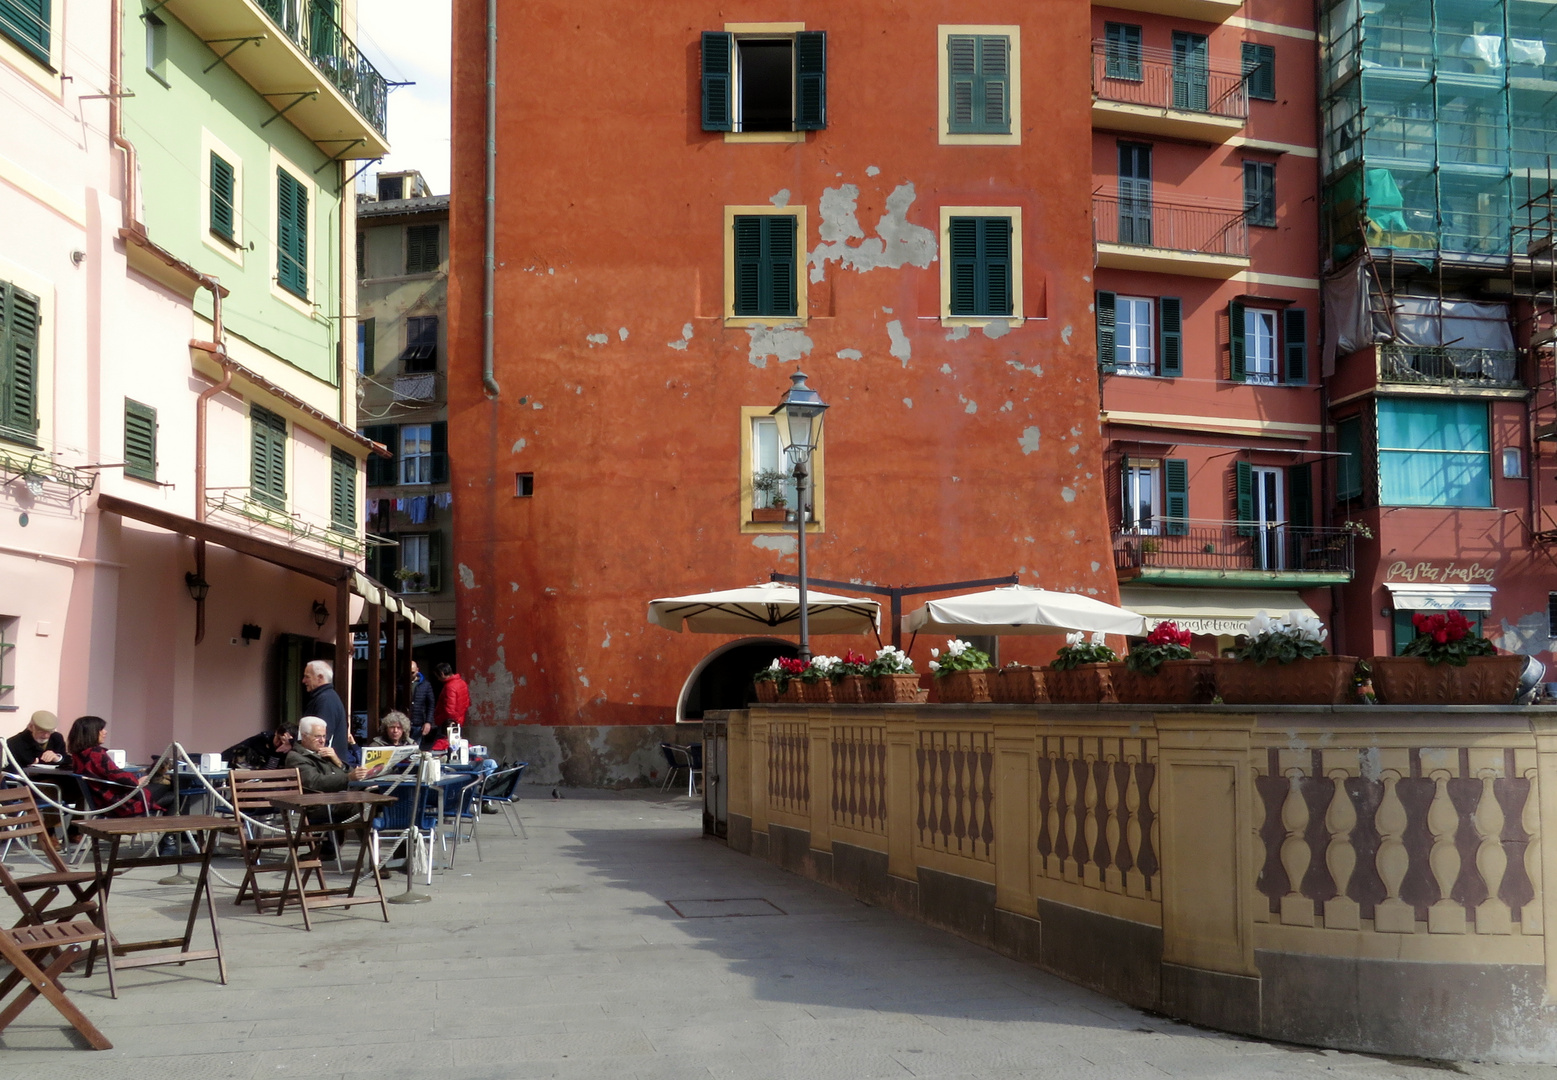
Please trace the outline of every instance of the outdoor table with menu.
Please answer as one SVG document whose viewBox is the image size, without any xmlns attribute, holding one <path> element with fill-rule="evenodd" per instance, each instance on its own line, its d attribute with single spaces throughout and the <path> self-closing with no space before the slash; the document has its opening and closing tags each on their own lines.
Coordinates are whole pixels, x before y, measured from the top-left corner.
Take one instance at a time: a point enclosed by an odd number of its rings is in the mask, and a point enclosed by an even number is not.
<svg viewBox="0 0 1557 1080">
<path fill-rule="evenodd" d="M 394 802 L 394 797 L 361 790 L 348 790 L 336 792 L 273 793 L 269 796 L 271 803 L 282 812 L 288 845 L 290 868 L 278 905 L 278 915 L 284 911 L 289 898 L 297 900 L 302 911 L 306 928 L 311 930 L 310 910 L 377 903 L 386 923 L 390 919 L 377 866 L 368 855 L 373 806 Z M 304 870 L 317 871 L 322 861 L 319 856 L 323 840 L 332 835 L 345 839 L 345 833 L 357 831 L 361 843 L 349 886 L 308 888 Z M 330 812 L 357 811 L 350 820 L 309 822 L 308 811 L 327 807 Z M 357 894 L 364 875 L 365 862 L 373 884 L 373 894 Z"/>
</svg>

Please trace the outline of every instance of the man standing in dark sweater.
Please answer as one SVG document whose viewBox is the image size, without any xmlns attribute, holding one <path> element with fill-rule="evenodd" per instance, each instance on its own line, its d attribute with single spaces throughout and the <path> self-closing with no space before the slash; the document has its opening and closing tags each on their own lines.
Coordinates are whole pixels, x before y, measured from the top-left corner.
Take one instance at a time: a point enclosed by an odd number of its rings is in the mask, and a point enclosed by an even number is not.
<svg viewBox="0 0 1557 1080">
<path fill-rule="evenodd" d="M 45 710 L 34 711 L 27 727 L 7 740 L 7 747 L 17 766 L 24 769 L 36 765 L 66 767 L 66 742 L 57 729 L 58 725 L 57 716 Z"/>
<path fill-rule="evenodd" d="M 423 749 L 429 749 L 437 737 L 433 728 L 433 718 L 436 705 L 437 695 L 427 678 L 420 670 L 418 663 L 414 659 L 411 663 L 411 671 L 414 682 L 411 705 L 411 736 L 418 741 Z"/>
<path fill-rule="evenodd" d="M 313 660 L 305 666 L 302 682 L 308 693 L 302 707 L 302 715 L 320 718 L 326 723 L 326 742 L 344 763 L 349 757 L 349 747 L 355 743 L 348 722 L 345 708 L 333 685 L 333 668 L 327 661 Z"/>
</svg>

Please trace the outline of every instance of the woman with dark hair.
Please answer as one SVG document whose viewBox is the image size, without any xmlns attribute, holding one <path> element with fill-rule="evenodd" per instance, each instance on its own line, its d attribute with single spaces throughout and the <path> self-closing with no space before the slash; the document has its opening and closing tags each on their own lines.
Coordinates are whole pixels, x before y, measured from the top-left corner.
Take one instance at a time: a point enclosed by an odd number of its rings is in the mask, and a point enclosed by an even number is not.
<svg viewBox="0 0 1557 1080">
<path fill-rule="evenodd" d="M 115 766 L 106 749 L 106 721 L 96 716 L 82 716 L 73 723 L 67 741 L 72 771 L 84 776 L 126 786 L 122 788 L 87 782 L 94 803 L 99 806 L 107 806 L 124 798 L 129 792 L 127 788 L 136 788 L 136 796 L 109 812 L 112 817 L 147 816 L 150 806 L 145 790 L 149 780 Z"/>
</svg>

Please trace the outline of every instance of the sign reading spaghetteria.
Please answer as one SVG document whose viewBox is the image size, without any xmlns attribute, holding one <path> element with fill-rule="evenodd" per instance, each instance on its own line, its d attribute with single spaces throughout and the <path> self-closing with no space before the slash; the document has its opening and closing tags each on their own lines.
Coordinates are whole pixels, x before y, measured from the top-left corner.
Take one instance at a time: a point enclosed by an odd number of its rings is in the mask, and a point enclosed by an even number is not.
<svg viewBox="0 0 1557 1080">
<path fill-rule="evenodd" d="M 1386 581 L 1449 583 L 1482 583 L 1489 584 L 1494 580 L 1495 567 L 1484 567 L 1479 563 L 1461 565 L 1454 562 L 1412 562 L 1400 560 L 1389 565 L 1385 577 Z"/>
</svg>

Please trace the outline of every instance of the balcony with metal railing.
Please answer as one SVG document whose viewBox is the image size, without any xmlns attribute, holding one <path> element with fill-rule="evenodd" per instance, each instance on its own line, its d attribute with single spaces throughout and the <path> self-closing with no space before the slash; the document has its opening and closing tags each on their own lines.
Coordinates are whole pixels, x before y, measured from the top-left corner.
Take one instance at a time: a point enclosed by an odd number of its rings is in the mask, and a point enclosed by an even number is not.
<svg viewBox="0 0 1557 1080">
<path fill-rule="evenodd" d="M 1302 588 L 1345 583 L 1352 579 L 1355 563 L 1355 534 L 1339 528 L 1298 527 L 1289 525 L 1228 522 L 1212 525 L 1176 526 L 1163 521 L 1155 531 L 1118 530 L 1113 533 L 1114 566 L 1119 579 L 1180 585 L 1207 585 Z"/>
<path fill-rule="evenodd" d="M 1138 195 L 1132 197 L 1096 192 L 1093 196 L 1095 246 L 1098 266 L 1224 279 L 1249 268 L 1247 225 L 1244 210 L 1206 204 L 1179 202 Z"/>
<path fill-rule="evenodd" d="M 270 103 L 272 107 L 330 155 L 344 159 L 377 158 L 387 154 L 387 105 L 389 82 L 361 52 L 339 22 L 340 6 L 333 0 L 169 0 L 163 7 L 204 41 L 226 65 Z"/>
<path fill-rule="evenodd" d="M 1377 347 L 1379 383 L 1383 384 L 1439 387 L 1457 390 L 1485 390 L 1522 391 L 1523 386 L 1518 376 L 1516 351 L 1508 350 L 1382 344 Z"/>
<path fill-rule="evenodd" d="M 1202 22 L 1220 24 L 1237 14 L 1242 4 L 1242 0 L 1094 0 L 1093 6 L 1151 13 Z"/>
<path fill-rule="evenodd" d="M 1217 143 L 1224 143 L 1242 130 L 1248 117 L 1248 98 L 1241 68 L 1175 58 L 1170 51 L 1095 39 L 1092 51 L 1093 126 L 1097 128 Z"/>
</svg>

